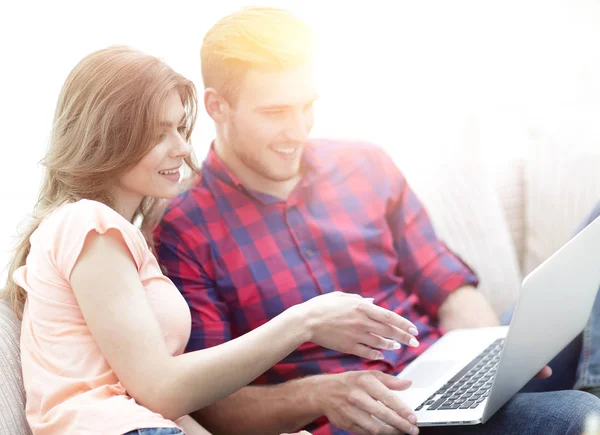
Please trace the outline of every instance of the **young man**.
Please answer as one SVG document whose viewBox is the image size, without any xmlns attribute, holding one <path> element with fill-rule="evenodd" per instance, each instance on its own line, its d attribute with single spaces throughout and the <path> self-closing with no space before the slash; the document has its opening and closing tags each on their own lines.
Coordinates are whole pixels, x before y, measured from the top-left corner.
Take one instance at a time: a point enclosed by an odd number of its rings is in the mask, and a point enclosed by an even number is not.
<svg viewBox="0 0 600 435">
<path fill-rule="evenodd" d="M 380 149 L 366 144 L 308 140 L 313 123 L 313 102 L 318 98 L 311 70 L 312 34 L 305 24 L 286 11 L 268 8 L 250 8 L 221 19 L 206 35 L 201 51 L 205 109 L 216 124 L 216 136 L 196 186 L 170 205 L 158 230 L 159 258 L 167 273 L 188 300 L 194 323 L 188 350 L 214 346 L 248 332 L 297 303 L 332 290 L 357 293 L 413 321 L 420 333 L 413 346 L 384 352 L 380 359 L 364 360 L 306 344 L 259 378 L 254 386 L 246 387 L 224 400 L 195 414 L 205 426 L 219 433 L 276 434 L 306 426 L 315 434 L 376 434 L 418 433 L 414 414 L 391 391 L 405 386 L 393 376 L 447 331 L 455 328 L 499 325 L 498 318 L 476 289 L 477 276 L 436 237 L 426 212 L 390 158 Z M 593 410 L 600 411 L 600 401 L 588 393 L 569 391 L 517 395 L 484 426 L 460 429 L 460 433 L 579 433 L 584 417 Z M 435 433 L 437 429 L 422 429 L 421 433 Z M 377 335 L 386 335 L 386 331 L 370 330 Z"/>
</svg>

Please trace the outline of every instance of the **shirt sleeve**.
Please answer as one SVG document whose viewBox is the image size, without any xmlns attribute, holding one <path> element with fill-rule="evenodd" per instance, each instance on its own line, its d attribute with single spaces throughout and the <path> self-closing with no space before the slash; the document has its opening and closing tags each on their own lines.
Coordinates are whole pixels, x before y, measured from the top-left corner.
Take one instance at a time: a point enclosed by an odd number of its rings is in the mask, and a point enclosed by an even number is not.
<svg viewBox="0 0 600 435">
<path fill-rule="evenodd" d="M 225 342 L 231 339 L 229 312 L 227 306 L 219 297 L 218 289 L 214 279 L 214 266 L 210 253 L 209 242 L 199 228 L 200 223 L 190 220 L 183 211 L 175 206 L 165 216 L 155 232 L 158 259 L 165 273 L 180 291 L 189 305 L 192 321 L 192 330 L 186 351 L 192 351 L 212 347 Z M 195 210 L 194 215 L 198 216 L 201 211 Z"/>
<path fill-rule="evenodd" d="M 75 203 L 66 205 L 63 209 L 59 209 L 36 237 L 44 238 L 46 243 L 51 242 L 50 251 L 54 266 L 67 282 L 79 257 L 88 235 L 92 230 L 104 235 L 111 228 L 119 231 L 133 259 L 138 271 L 143 263 L 144 255 L 148 248 L 143 236 L 139 230 L 114 210 L 106 205 L 96 201 L 82 200 Z M 53 234 L 49 238 L 48 234 Z"/>
<path fill-rule="evenodd" d="M 386 212 L 388 223 L 393 234 L 394 244 L 399 260 L 398 272 L 404 279 L 409 290 L 419 297 L 421 306 L 430 316 L 435 317 L 440 307 L 450 293 L 463 286 L 478 286 L 478 279 L 474 272 L 437 237 L 427 211 L 414 193 L 403 175 L 389 156 L 380 151 L 380 173 L 389 185 L 390 195 Z"/>
</svg>

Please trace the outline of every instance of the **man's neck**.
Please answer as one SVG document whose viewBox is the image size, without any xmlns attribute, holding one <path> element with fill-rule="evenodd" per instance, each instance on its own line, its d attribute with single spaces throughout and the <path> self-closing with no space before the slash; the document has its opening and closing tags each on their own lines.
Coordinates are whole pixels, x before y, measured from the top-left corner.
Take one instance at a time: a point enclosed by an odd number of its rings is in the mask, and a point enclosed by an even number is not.
<svg viewBox="0 0 600 435">
<path fill-rule="evenodd" d="M 276 197 L 282 200 L 286 200 L 299 182 L 301 178 L 301 173 L 291 179 L 284 181 L 275 181 L 269 180 L 249 168 L 232 153 L 228 152 L 217 135 L 217 137 L 214 142 L 214 150 L 223 164 L 227 167 L 229 171 L 235 175 L 246 189 Z"/>
</svg>

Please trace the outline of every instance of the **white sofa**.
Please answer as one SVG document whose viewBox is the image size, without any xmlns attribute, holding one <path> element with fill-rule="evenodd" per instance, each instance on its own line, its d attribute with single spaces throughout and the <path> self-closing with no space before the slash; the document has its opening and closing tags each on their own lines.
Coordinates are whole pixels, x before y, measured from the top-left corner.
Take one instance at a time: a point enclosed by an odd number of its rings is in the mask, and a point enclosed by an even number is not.
<svg viewBox="0 0 600 435">
<path fill-rule="evenodd" d="M 594 152 L 573 152 L 569 146 L 558 147 L 548 141 L 538 140 L 524 156 L 512 159 L 483 159 L 480 155 L 466 154 L 461 158 L 406 163 L 400 157 L 394 156 L 415 190 L 429 211 L 438 234 L 478 273 L 481 281 L 480 289 L 488 298 L 499 315 L 515 301 L 522 276 L 542 261 L 567 240 L 578 224 L 600 198 L 600 155 Z M 24 396 L 19 366 L 18 345 L 18 322 L 8 307 L 0 303 L 0 434 L 16 435 L 29 433 L 24 416 Z"/>
<path fill-rule="evenodd" d="M 404 171 L 413 188 L 428 210 L 438 235 L 464 260 L 475 270 L 480 279 L 479 291 L 483 292 L 499 315 L 514 303 L 523 277 L 547 258 L 568 240 L 600 199 L 600 146 L 593 150 L 576 148 L 539 137 L 529 143 L 527 151 L 517 158 L 475 158 L 410 164 L 405 167 Z"/>
</svg>

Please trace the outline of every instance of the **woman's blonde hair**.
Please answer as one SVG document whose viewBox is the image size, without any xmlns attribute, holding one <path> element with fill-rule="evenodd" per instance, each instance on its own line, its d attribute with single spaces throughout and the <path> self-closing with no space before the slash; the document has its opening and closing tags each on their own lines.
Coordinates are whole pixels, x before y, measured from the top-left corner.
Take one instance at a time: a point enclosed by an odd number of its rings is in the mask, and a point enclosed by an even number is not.
<svg viewBox="0 0 600 435">
<path fill-rule="evenodd" d="M 262 7 L 252 7 L 238 11 L 219 20 L 206 34 L 201 49 L 201 61 L 202 75 L 205 88 L 215 88 L 229 103 L 234 104 L 237 90 L 246 72 L 252 68 L 268 71 L 279 71 L 302 66 L 311 60 L 314 47 L 314 35 L 309 26 L 288 11 L 276 8 Z"/>
<path fill-rule="evenodd" d="M 42 163 L 45 168 L 43 181 L 37 203 L 14 252 L 14 256 L 9 264 L 7 282 L 2 295 L 11 302 L 17 315 L 21 316 L 27 293 L 14 282 L 12 275 L 16 269 L 24 265 L 30 249 L 30 238 L 45 216 L 63 204 L 91 198 L 114 208 L 114 199 L 111 194 L 116 181 L 143 158 L 155 146 L 160 121 L 164 113 L 164 104 L 171 92 L 178 92 L 186 113 L 186 140 L 189 142 L 197 111 L 196 92 L 193 83 L 175 72 L 160 59 L 123 46 L 114 46 L 92 53 L 79 62 L 69 75 L 60 93 L 55 113 L 49 147 Z M 141 223 L 141 230 L 152 248 L 152 231 L 161 216 L 165 200 L 145 197 L 132 219 Z M 199 172 L 194 158 L 191 154 L 185 161 L 192 174 Z"/>
</svg>

